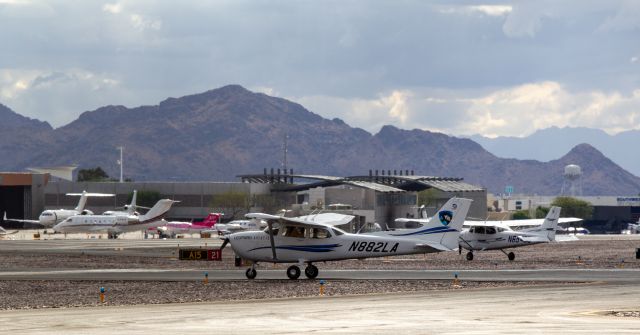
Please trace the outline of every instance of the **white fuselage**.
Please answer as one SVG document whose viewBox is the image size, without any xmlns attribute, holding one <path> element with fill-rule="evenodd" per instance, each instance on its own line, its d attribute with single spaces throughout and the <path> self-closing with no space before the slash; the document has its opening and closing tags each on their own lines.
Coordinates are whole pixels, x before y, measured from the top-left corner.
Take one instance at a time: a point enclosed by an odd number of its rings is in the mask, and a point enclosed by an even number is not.
<svg viewBox="0 0 640 335">
<path fill-rule="evenodd" d="M 39 223 L 45 226 L 50 227 L 65 220 L 70 217 L 75 215 L 79 215 L 82 213 L 76 210 L 58 209 L 56 210 L 47 210 L 43 211 L 39 217 Z"/>
<path fill-rule="evenodd" d="M 230 243 L 235 253 L 243 258 L 259 262 L 293 263 L 303 261 L 311 262 L 378 257 L 433 252 L 440 251 L 432 248 L 421 247 L 424 241 L 402 237 L 365 235 L 350 234 L 342 232 L 338 236 L 333 229 L 330 237 L 322 238 L 301 238 L 276 235 L 274 239 L 277 259 L 273 261 L 273 257 L 269 234 L 265 231 L 241 232 L 229 235 Z"/>
<path fill-rule="evenodd" d="M 120 233 L 143 230 L 165 224 L 167 221 L 159 220 L 145 223 L 141 223 L 139 217 L 133 215 L 129 216 L 121 215 L 117 216 L 103 215 L 76 215 L 69 218 L 53 227 L 54 231 L 62 233 L 92 233 L 97 232 Z"/>
</svg>

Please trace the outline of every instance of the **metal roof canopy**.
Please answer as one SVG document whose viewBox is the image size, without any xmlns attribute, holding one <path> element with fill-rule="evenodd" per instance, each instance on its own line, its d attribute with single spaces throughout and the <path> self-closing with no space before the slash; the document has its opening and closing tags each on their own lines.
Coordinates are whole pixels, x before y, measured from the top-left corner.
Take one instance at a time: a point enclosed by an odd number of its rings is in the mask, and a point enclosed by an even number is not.
<svg viewBox="0 0 640 335">
<path fill-rule="evenodd" d="M 462 182 L 463 178 L 458 178 L 427 176 L 404 176 L 398 175 L 356 176 L 342 177 L 315 175 L 281 174 L 279 175 L 263 174 L 257 175 L 238 175 L 243 181 L 263 183 L 271 183 L 279 186 L 274 191 L 288 192 L 301 191 L 317 187 L 326 187 L 342 185 L 349 185 L 373 190 L 378 192 L 387 193 L 411 191 L 421 191 L 426 189 L 433 188 L 447 192 L 482 192 L 486 189 L 477 186 Z M 303 179 L 318 180 L 318 182 L 300 185 L 293 185 L 287 182 L 294 179 Z"/>
</svg>

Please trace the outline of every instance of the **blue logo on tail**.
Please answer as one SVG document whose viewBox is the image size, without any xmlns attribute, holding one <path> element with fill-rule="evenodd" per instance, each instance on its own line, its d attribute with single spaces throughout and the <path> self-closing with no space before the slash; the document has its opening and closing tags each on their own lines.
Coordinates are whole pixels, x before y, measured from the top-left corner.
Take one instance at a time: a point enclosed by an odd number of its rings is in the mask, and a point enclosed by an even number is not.
<svg viewBox="0 0 640 335">
<path fill-rule="evenodd" d="M 445 211 L 441 211 L 438 213 L 439 219 L 442 224 L 442 225 L 447 226 L 449 225 L 452 219 L 453 215 L 454 214 L 450 211 L 446 210 Z"/>
</svg>

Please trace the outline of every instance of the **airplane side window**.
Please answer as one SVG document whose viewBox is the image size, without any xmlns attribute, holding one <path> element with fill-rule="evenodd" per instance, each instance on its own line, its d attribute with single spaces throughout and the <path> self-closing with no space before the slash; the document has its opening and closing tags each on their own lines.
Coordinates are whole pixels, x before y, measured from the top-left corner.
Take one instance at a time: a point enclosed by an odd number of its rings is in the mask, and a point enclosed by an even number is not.
<svg viewBox="0 0 640 335">
<path fill-rule="evenodd" d="M 470 227 L 469 229 L 469 233 L 475 233 L 475 227 Z"/>
<path fill-rule="evenodd" d="M 325 229 L 319 228 L 313 228 L 312 231 L 312 238 L 318 239 L 322 239 L 329 238 L 330 236 L 329 232 Z"/>
<path fill-rule="evenodd" d="M 486 234 L 494 234 L 496 233 L 496 229 L 493 227 L 486 227 Z"/>
<path fill-rule="evenodd" d="M 475 233 L 478 234 L 485 234 L 485 230 L 484 228 L 486 227 L 478 226 L 475 229 Z"/>
</svg>

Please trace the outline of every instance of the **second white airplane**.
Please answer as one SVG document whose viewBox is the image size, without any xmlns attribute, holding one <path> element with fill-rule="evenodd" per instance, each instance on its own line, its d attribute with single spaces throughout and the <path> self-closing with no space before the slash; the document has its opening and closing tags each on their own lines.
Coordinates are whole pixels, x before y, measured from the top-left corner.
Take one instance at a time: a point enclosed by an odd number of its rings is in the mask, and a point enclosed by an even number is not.
<svg viewBox="0 0 640 335">
<path fill-rule="evenodd" d="M 460 254 L 463 249 L 469 250 L 465 258 L 470 261 L 474 258 L 473 251 L 495 250 L 499 250 L 506 254 L 509 260 L 512 261 L 516 258 L 514 252 L 505 253 L 505 249 L 555 241 L 555 235 L 561 208 L 553 206 L 549 211 L 542 224 L 536 227 L 529 228 L 516 231 L 512 230 L 508 225 L 502 224 L 466 221 L 465 226 L 469 224 L 469 229 L 463 231 L 460 235 Z"/>
</svg>

